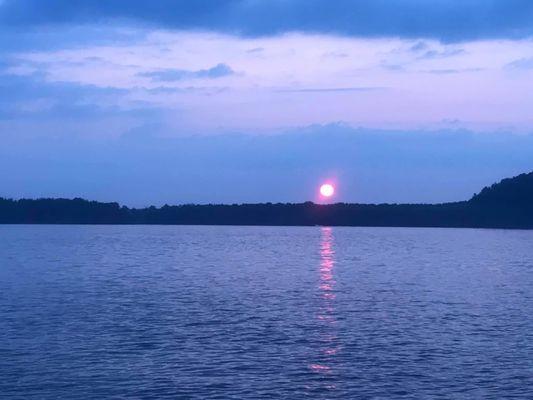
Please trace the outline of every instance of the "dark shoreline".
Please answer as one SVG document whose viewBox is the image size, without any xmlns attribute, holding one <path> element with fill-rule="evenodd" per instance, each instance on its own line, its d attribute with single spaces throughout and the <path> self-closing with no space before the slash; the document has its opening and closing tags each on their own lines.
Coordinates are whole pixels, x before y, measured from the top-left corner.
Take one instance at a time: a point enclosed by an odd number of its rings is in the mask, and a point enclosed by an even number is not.
<svg viewBox="0 0 533 400">
<path fill-rule="evenodd" d="M 122 206 L 117 203 L 105 203 L 80 199 L 30 199 L 14 200 L 0 198 L 0 224 L 55 224 L 106 225 L 224 225 L 247 226 L 339 226 L 384 227 L 470 228 L 519 229 L 533 229 L 533 172 L 502 181 L 484 189 L 467 201 L 438 204 L 353 204 L 341 203 L 322 205 L 310 202 L 281 204 L 266 203 L 258 204 L 208 205 L 188 205 L 153 207 L 138 209 Z"/>
</svg>

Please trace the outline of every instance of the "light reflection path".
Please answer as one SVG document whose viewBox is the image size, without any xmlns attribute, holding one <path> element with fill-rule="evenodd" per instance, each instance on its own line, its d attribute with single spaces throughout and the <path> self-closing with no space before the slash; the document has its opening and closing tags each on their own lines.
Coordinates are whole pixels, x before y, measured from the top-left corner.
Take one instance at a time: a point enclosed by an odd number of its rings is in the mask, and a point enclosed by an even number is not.
<svg viewBox="0 0 533 400">
<path fill-rule="evenodd" d="M 337 334 L 337 320 L 335 308 L 335 303 L 336 295 L 335 290 L 336 282 L 334 273 L 335 263 L 335 258 L 333 228 L 329 227 L 321 227 L 319 276 L 318 291 L 319 303 L 317 315 L 317 325 L 319 332 L 319 346 L 316 362 L 309 366 L 311 370 L 319 375 L 322 389 L 332 390 L 336 389 L 335 380 L 335 358 L 340 350 L 339 341 Z"/>
</svg>

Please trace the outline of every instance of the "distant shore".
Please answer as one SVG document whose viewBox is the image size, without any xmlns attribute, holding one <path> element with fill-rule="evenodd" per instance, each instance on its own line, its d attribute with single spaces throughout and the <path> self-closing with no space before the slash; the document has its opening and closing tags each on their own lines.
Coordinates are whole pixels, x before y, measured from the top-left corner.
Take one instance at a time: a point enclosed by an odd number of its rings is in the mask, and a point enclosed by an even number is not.
<svg viewBox="0 0 533 400">
<path fill-rule="evenodd" d="M 438 204 L 353 204 L 341 203 L 322 205 L 309 202 L 293 204 L 270 203 L 254 204 L 214 205 L 186 205 L 155 207 L 138 209 L 121 206 L 117 203 L 105 203 L 80 199 L 26 199 L 16 200 L 0 198 L 0 224 L 123 224 L 192 225 L 230 225 L 309 226 L 319 225 L 336 226 L 427 227 L 488 228 L 533 229 L 533 172 L 505 180 L 484 189 L 467 201 Z"/>
</svg>

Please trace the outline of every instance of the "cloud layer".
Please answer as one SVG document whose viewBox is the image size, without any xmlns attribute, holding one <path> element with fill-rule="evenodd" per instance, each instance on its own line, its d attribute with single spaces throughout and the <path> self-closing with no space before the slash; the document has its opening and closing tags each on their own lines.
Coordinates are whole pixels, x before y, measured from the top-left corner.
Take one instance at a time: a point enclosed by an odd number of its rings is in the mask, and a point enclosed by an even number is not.
<svg viewBox="0 0 533 400">
<path fill-rule="evenodd" d="M 533 130 L 530 108 L 533 90 L 533 69 L 527 68 L 533 51 L 533 41 L 484 41 L 450 44 L 430 40 L 360 39 L 320 35 L 289 34 L 277 37 L 241 38 L 227 35 L 153 30 L 124 42 L 96 43 L 58 49 L 24 49 L 7 54 L 0 65 L 0 85 L 5 86 L 0 98 L 4 98 L 3 120 L 0 114 L 0 127 L 8 130 L 28 125 L 34 115 L 59 120 L 61 110 L 66 121 L 81 117 L 79 111 L 125 120 L 93 133 L 98 135 L 115 128 L 117 137 L 132 126 L 132 116 L 140 124 L 164 124 L 168 136 L 193 133 L 254 132 L 276 131 L 289 127 L 340 121 L 369 128 L 438 129 L 459 127 L 483 131 L 506 130 L 529 132 Z M 80 123 L 67 131 L 86 132 L 90 124 Z M 64 134 L 65 129 L 58 129 L 58 134 Z"/>
<path fill-rule="evenodd" d="M 530 37 L 533 33 L 533 3 L 529 0 L 434 0 L 430 1 L 410 0 L 290 0 L 160 0 L 156 1 L 136 0 L 108 0 L 104 1 L 86 0 L 5 0 L 0 6 L 0 25 L 22 26 L 120 21 L 127 23 L 135 22 L 157 27 L 185 30 L 208 30 L 248 36 L 271 35 L 294 31 L 333 34 L 362 37 L 380 37 L 431 38 L 446 41 L 458 41 L 482 39 Z"/>
<path fill-rule="evenodd" d="M 138 75 L 151 78 L 155 81 L 161 81 L 168 82 L 185 80 L 196 79 L 205 79 L 203 78 L 213 79 L 233 75 L 235 72 L 227 64 L 220 63 L 215 66 L 207 69 L 202 69 L 194 71 L 178 69 L 167 69 L 145 72 Z"/>
</svg>

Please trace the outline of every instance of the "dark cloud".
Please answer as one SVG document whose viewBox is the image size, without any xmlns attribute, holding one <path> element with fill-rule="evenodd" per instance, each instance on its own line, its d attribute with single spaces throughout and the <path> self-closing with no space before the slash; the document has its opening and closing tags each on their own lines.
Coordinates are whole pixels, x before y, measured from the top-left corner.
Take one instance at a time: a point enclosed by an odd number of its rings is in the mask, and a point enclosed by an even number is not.
<svg viewBox="0 0 533 400">
<path fill-rule="evenodd" d="M 235 73 L 227 64 L 220 63 L 215 66 L 208 69 L 194 70 L 196 71 L 177 69 L 166 69 L 155 71 L 140 73 L 139 76 L 148 77 L 155 81 L 161 81 L 165 82 L 176 81 L 191 79 L 203 79 L 201 78 L 214 79 L 229 76 L 235 74 Z"/>
<path fill-rule="evenodd" d="M 41 49 L 49 51 L 51 50 L 93 45 L 122 45 L 135 43 L 145 37 L 148 31 L 140 29 L 123 29 L 107 25 L 64 25 L 58 26 L 27 24 L 8 25 L 2 21 L 8 19 L 6 15 L 2 15 L 2 7 L 0 4 L 0 56 L 11 53 L 15 51 Z"/>
<path fill-rule="evenodd" d="M 130 92 L 123 89 L 99 87 L 91 85 L 83 85 L 67 82 L 48 82 L 43 74 L 37 73 L 25 76 L 8 74 L 0 74 L 0 120 L 48 120 L 53 119 L 82 121 L 87 119 L 98 118 L 105 116 L 123 116 L 127 114 L 138 117 L 141 110 L 125 110 L 118 107 L 118 100 Z"/>
<path fill-rule="evenodd" d="M 422 37 L 439 39 L 445 41 L 457 41 L 488 38 L 523 38 L 533 35 L 533 2 L 529 0 L 435 0 L 431 1 L 409 0 L 294 0 L 290 1 L 282 0 L 160 0 L 156 1 L 136 0 L 5 0 L 0 7 L 0 25 L 19 26 L 36 26 L 40 25 L 94 23 L 114 21 L 136 21 L 141 24 L 171 28 L 212 30 L 251 36 L 277 34 L 289 31 L 317 32 L 366 37 L 382 37 L 386 36 L 415 38 Z"/>
</svg>

